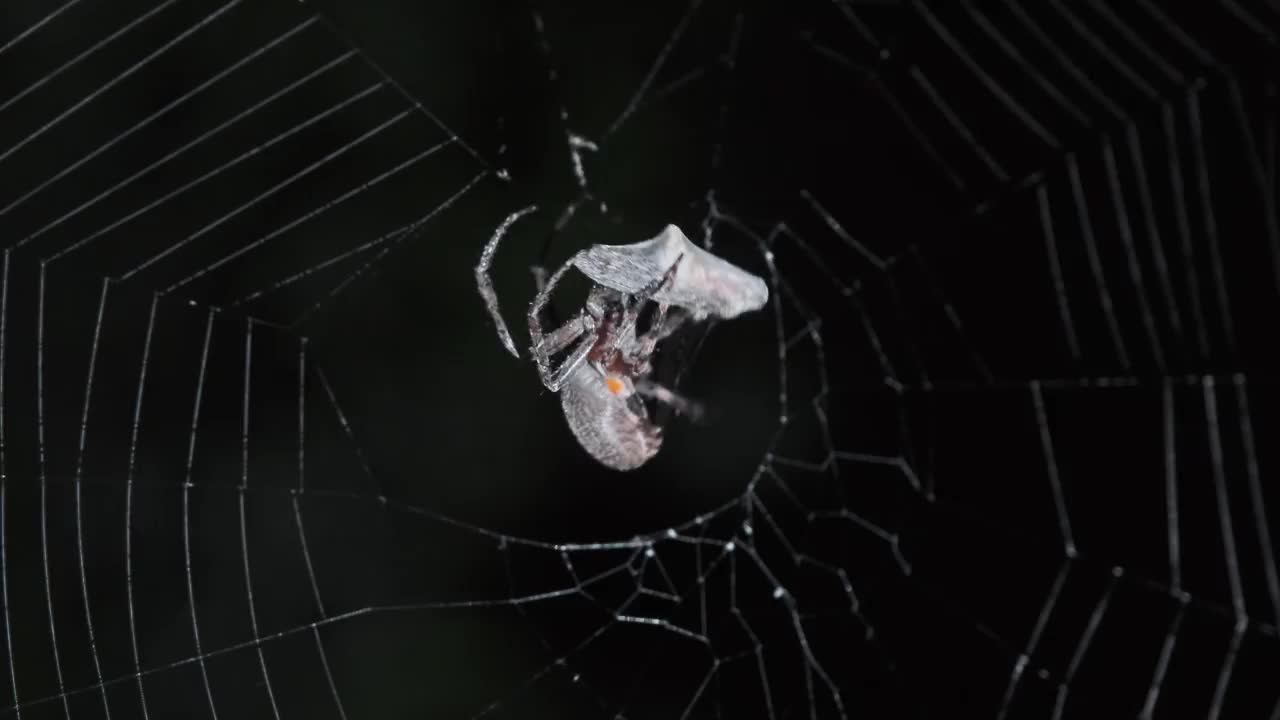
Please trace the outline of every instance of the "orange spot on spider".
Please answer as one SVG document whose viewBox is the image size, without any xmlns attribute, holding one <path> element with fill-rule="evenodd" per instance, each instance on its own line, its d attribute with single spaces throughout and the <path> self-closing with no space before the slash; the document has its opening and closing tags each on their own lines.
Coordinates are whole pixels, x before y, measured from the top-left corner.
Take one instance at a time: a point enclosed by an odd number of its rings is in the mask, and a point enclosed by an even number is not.
<svg viewBox="0 0 1280 720">
<path fill-rule="evenodd" d="M 606 378 L 605 381 L 608 388 L 611 393 L 616 394 L 622 391 L 624 387 L 624 384 L 620 378 L 610 376 Z"/>
</svg>

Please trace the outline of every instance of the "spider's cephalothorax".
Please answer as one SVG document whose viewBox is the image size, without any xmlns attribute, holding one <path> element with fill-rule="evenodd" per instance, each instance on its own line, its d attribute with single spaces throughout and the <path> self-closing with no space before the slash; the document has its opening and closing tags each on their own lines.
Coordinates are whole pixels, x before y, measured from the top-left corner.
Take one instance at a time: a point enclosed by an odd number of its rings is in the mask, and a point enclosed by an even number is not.
<svg viewBox="0 0 1280 720">
<path fill-rule="evenodd" d="M 532 354 L 544 386 L 560 395 L 566 419 L 579 444 L 601 463 L 617 470 L 631 470 L 647 462 L 661 447 L 662 431 L 650 419 L 641 397 L 647 397 L 687 414 L 696 407 L 670 390 L 649 380 L 652 356 L 658 344 L 685 323 L 710 317 L 727 318 L 764 306 L 769 294 L 764 281 L 691 243 L 678 228 L 669 224 L 657 237 L 630 245 L 595 245 L 574 255 L 547 279 L 530 306 L 528 316 Z M 576 267 L 594 282 L 584 307 L 560 327 L 544 334 L 540 315 L 556 285 L 571 267 Z M 519 355 L 502 320 L 487 272 L 503 232 L 530 208 L 510 216 L 492 237 L 476 269 L 478 285 L 504 345 L 514 356 Z M 649 301 L 658 306 L 646 331 L 636 332 L 639 316 Z M 558 366 L 553 366 L 553 357 L 567 353 Z"/>
</svg>

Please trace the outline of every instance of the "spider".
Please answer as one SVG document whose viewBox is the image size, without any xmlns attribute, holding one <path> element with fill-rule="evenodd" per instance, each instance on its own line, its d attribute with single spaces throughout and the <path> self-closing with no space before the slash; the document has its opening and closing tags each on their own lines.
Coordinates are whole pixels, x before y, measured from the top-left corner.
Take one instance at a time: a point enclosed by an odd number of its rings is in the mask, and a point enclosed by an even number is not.
<svg viewBox="0 0 1280 720">
<path fill-rule="evenodd" d="M 651 380 L 651 358 L 658 344 L 686 323 L 712 318 L 726 319 L 763 307 L 769 297 L 765 281 L 693 244 L 676 225 L 668 225 L 656 237 L 629 245 L 594 245 L 573 255 L 543 282 L 539 275 L 537 293 L 528 310 L 531 354 L 544 387 L 559 394 L 566 421 L 579 444 L 602 465 L 621 471 L 636 469 L 653 457 L 662 445 L 662 428 L 652 423 L 642 398 L 649 398 L 686 415 L 698 415 L 699 406 Z M 576 268 L 594 282 L 583 307 L 560 327 L 543 333 L 541 315 L 554 289 L 570 268 Z M 508 216 L 485 247 L 475 271 L 477 286 L 504 346 L 514 357 L 521 357 L 502 318 L 488 272 L 499 243 L 512 223 L 535 208 L 529 207 Z M 650 301 L 658 305 L 647 330 L 636 333 L 641 312 Z M 557 367 L 552 358 L 567 351 Z"/>
</svg>

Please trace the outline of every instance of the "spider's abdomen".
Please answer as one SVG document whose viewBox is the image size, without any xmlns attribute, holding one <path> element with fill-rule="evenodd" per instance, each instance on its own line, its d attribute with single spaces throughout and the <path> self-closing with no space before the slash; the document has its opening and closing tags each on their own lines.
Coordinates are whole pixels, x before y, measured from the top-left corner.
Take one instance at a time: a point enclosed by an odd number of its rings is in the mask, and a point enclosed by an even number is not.
<svg viewBox="0 0 1280 720">
<path fill-rule="evenodd" d="M 651 424 L 641 402 L 629 404 L 622 395 L 611 391 L 604 378 L 593 368 L 586 364 L 576 370 L 560 391 L 561 404 L 569 427 L 581 446 L 598 461 L 611 468 L 622 471 L 634 469 L 642 465 L 657 453 L 661 445 L 661 429 Z M 633 405 L 639 412 L 633 412 Z"/>
</svg>

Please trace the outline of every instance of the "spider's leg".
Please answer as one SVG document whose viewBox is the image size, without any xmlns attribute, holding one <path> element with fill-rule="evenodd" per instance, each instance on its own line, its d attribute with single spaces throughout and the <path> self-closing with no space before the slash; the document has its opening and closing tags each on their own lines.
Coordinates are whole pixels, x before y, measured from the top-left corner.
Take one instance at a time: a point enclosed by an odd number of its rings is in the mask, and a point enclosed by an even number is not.
<svg viewBox="0 0 1280 720">
<path fill-rule="evenodd" d="M 676 312 L 667 314 L 665 321 L 662 325 L 654 324 L 645 336 L 646 339 L 651 337 L 654 344 L 670 336 L 688 321 L 693 319 L 693 315 L 682 308 L 676 307 Z"/>
<path fill-rule="evenodd" d="M 552 387 L 552 381 L 559 373 L 553 374 L 551 366 L 551 353 L 549 349 L 551 344 L 547 342 L 548 338 L 559 334 L 563 328 L 553 332 L 550 337 L 542 332 L 541 313 L 555 287 L 581 253 L 577 253 L 567 260 L 556 272 L 551 275 L 535 297 L 528 310 L 528 321 L 532 353 L 541 378 L 549 389 L 558 390 L 560 386 Z M 589 322 L 580 314 L 578 322 L 585 324 Z M 583 358 L 590 349 L 591 343 L 586 343 L 588 349 L 582 352 Z M 565 325 L 572 325 L 575 321 L 571 321 Z M 572 340 L 564 340 L 565 345 Z M 566 363 L 574 359 L 571 357 Z"/>
<path fill-rule="evenodd" d="M 652 355 L 659 340 L 666 335 L 661 335 L 670 307 L 667 303 L 659 303 L 651 327 L 643 334 L 638 337 L 635 349 L 629 358 L 632 364 L 637 367 L 641 374 L 646 374 L 650 371 L 649 364 L 649 359 Z"/>
<path fill-rule="evenodd" d="M 661 385 L 645 378 L 635 380 L 634 385 L 638 394 L 655 400 L 671 407 L 678 413 L 696 421 L 703 413 L 703 408 L 701 404 L 684 397 Z"/>
<path fill-rule="evenodd" d="M 541 336 L 539 352 L 544 352 L 549 358 L 564 350 L 592 326 L 591 322 L 584 313 L 580 312 L 558 328 Z"/>
<path fill-rule="evenodd" d="M 665 303 L 659 303 L 657 311 L 648 330 L 638 338 L 641 354 L 646 356 L 652 353 L 654 347 L 659 340 L 673 332 L 675 327 L 664 333 L 670 306 Z"/>
<path fill-rule="evenodd" d="M 634 352 L 628 356 L 628 360 L 640 375 L 648 375 L 652 370 L 650 360 L 658 343 L 671 335 L 694 316 L 679 306 L 673 307 L 659 302 L 658 311 L 650 328 L 637 338 Z"/>
<path fill-rule="evenodd" d="M 542 293 L 547 283 L 547 271 L 542 265 L 532 265 L 529 269 L 534 278 L 536 292 Z"/>
<path fill-rule="evenodd" d="M 543 353 L 549 358 L 565 349 L 581 338 L 581 342 L 559 366 L 552 372 L 548 361 L 548 372 L 543 373 L 539 367 L 540 378 L 545 386 L 554 392 L 558 392 L 571 373 L 584 361 L 594 344 L 594 322 L 586 313 L 581 313 L 552 332 L 542 336 L 542 343 L 533 349 L 535 353 Z"/>
<path fill-rule="evenodd" d="M 552 374 L 542 376 L 544 385 L 553 392 L 558 392 L 577 369 L 585 362 L 594 345 L 594 338 L 589 333 Z"/>
<path fill-rule="evenodd" d="M 676 258 L 670 267 L 665 271 L 661 277 L 656 279 L 644 287 L 638 292 L 634 294 L 633 298 L 639 306 L 651 299 L 653 295 L 670 285 L 679 266 L 684 257 L 684 253 L 680 253 Z"/>
<path fill-rule="evenodd" d="M 522 217 L 536 210 L 536 206 L 531 205 L 509 215 L 498 227 L 483 250 L 479 261 L 475 269 L 475 276 L 479 293 L 484 301 L 487 310 L 494 322 L 501 342 L 506 349 L 515 357 L 519 355 L 508 329 L 499 311 L 497 295 L 493 287 L 489 272 L 497 247 L 511 225 Z"/>
<path fill-rule="evenodd" d="M 632 302 L 626 309 L 623 320 L 619 327 L 619 336 L 626 337 L 632 332 L 644 305 L 659 291 L 667 286 L 672 282 L 677 269 L 684 256 L 682 252 L 662 276 L 648 284 L 632 297 Z"/>
</svg>

